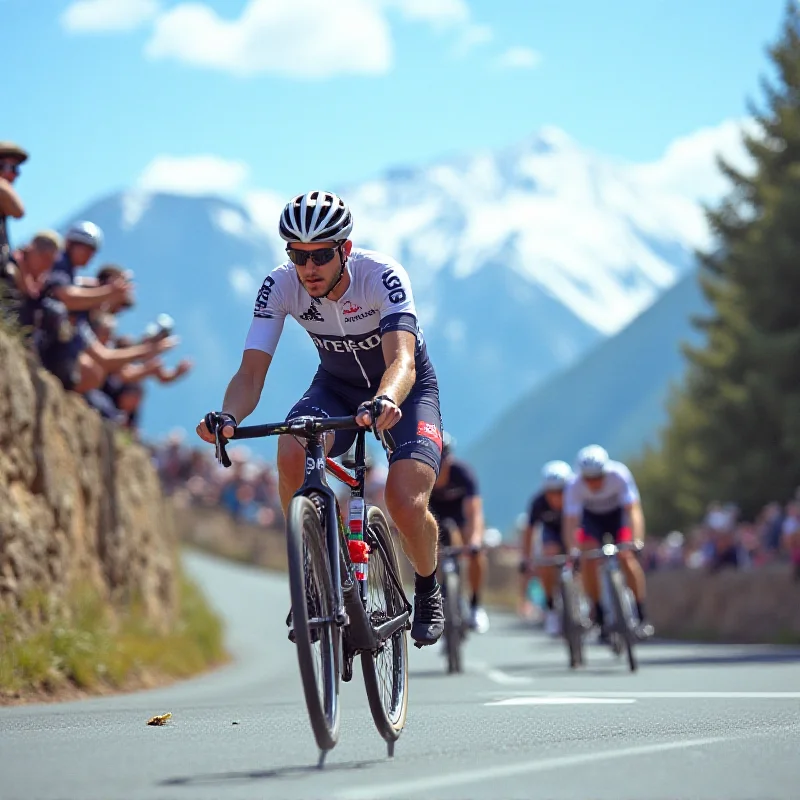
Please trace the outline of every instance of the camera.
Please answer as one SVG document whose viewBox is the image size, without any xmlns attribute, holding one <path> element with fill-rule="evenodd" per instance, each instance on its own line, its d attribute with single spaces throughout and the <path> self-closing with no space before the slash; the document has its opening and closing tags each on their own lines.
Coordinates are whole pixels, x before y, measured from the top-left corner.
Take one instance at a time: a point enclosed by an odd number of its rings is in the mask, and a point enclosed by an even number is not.
<svg viewBox="0 0 800 800">
<path fill-rule="evenodd" d="M 157 318 L 155 322 L 149 324 L 145 330 L 145 338 L 160 340 L 165 338 L 171 335 L 173 331 L 175 323 L 172 317 L 162 312 Z"/>
</svg>

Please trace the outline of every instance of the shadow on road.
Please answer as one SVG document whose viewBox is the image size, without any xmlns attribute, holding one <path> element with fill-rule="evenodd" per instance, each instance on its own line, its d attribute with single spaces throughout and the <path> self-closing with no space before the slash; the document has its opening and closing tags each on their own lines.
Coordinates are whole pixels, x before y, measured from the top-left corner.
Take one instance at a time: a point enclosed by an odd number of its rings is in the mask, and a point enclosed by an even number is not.
<svg viewBox="0 0 800 800">
<path fill-rule="evenodd" d="M 170 778 L 159 782 L 158 786 L 189 786 L 219 784 L 228 784 L 238 782 L 244 783 L 253 781 L 302 777 L 306 775 L 319 775 L 332 771 L 354 771 L 368 769 L 386 759 L 374 759 L 367 761 L 355 761 L 326 763 L 322 770 L 315 764 L 299 765 L 280 767 L 272 769 L 216 773 Z"/>
</svg>

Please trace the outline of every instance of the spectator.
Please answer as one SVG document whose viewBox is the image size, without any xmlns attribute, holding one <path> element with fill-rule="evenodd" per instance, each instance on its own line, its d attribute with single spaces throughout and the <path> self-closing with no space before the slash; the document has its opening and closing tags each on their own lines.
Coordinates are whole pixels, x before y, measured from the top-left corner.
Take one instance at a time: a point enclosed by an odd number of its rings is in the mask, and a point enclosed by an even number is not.
<svg viewBox="0 0 800 800">
<path fill-rule="evenodd" d="M 13 185 L 20 172 L 20 165 L 28 159 L 28 153 L 16 144 L 9 142 L 0 142 L 0 273 L 4 268 L 11 256 L 11 249 L 7 227 L 8 217 L 23 218 L 25 211 L 23 204 Z"/>
<path fill-rule="evenodd" d="M 44 231 L 35 235 L 28 245 L 15 251 L 4 267 L 0 267 L 0 282 L 2 295 L 6 301 L 6 316 L 23 329 L 31 329 L 41 324 L 40 316 L 42 312 L 41 297 L 44 280 L 52 268 L 61 248 L 61 239 L 57 233 L 50 231 Z"/>
</svg>

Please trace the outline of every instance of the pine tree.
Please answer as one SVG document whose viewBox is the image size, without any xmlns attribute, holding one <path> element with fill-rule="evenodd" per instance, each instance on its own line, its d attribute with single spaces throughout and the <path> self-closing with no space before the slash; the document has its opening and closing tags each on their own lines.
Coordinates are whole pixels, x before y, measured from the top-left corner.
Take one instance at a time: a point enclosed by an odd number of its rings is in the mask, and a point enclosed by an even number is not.
<svg viewBox="0 0 800 800">
<path fill-rule="evenodd" d="M 660 501 L 670 500 L 656 511 L 656 525 L 672 526 L 698 520 L 706 504 L 712 500 L 735 501 L 750 518 L 769 500 L 785 500 L 800 483 L 800 12 L 793 1 L 787 8 L 782 35 L 769 52 L 778 77 L 774 83 L 764 81 L 765 110 L 753 110 L 757 131 L 743 137 L 754 166 L 753 172 L 740 172 L 724 162 L 719 165 L 732 184 L 729 196 L 707 215 L 717 246 L 711 252 L 700 254 L 699 280 L 711 307 L 711 315 L 693 322 L 707 337 L 703 347 L 683 348 L 689 362 L 685 383 L 670 402 L 670 419 L 657 452 L 647 453 L 641 466 L 644 499 L 656 479 L 663 482 L 656 491 Z"/>
</svg>

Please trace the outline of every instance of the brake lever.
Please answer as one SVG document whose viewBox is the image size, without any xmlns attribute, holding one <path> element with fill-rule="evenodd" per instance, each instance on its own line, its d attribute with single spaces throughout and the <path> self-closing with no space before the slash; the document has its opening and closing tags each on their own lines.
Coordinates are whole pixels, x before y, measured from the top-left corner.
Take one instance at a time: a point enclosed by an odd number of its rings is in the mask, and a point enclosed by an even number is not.
<svg viewBox="0 0 800 800">
<path fill-rule="evenodd" d="M 218 427 L 215 427 L 215 453 L 217 461 L 224 467 L 227 468 L 231 466 L 231 461 L 226 450 L 227 439 L 221 434 Z"/>
<path fill-rule="evenodd" d="M 371 428 L 375 437 L 381 444 L 389 457 L 395 449 L 395 443 L 393 438 L 388 430 L 379 432 L 376 427 L 378 418 L 382 412 L 383 408 L 383 401 L 378 398 L 373 400 L 371 414 L 373 422 Z"/>
</svg>

